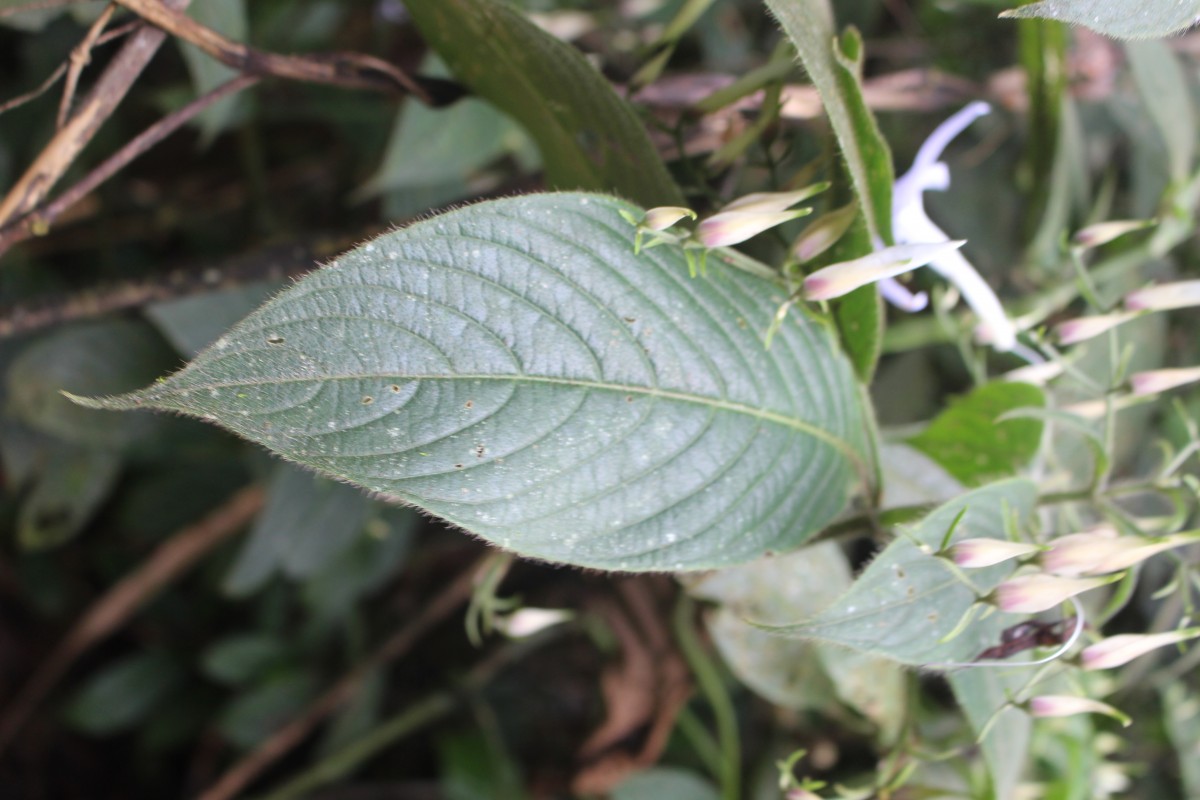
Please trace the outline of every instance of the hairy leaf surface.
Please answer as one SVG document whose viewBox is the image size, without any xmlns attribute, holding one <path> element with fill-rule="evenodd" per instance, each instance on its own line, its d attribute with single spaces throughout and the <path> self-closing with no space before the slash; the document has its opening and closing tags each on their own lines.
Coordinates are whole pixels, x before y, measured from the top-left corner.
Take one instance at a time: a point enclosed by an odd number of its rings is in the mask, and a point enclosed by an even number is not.
<svg viewBox="0 0 1200 800">
<path fill-rule="evenodd" d="M 1134 3 L 1127 0 L 1044 0 L 1003 12 L 1002 17 L 1050 19 L 1084 26 L 1117 39 L 1141 39 L 1166 37 L 1192 27 L 1200 16 L 1200 0 L 1138 0 Z"/>
<path fill-rule="evenodd" d="M 727 265 L 719 251 L 709 256 L 707 277 L 691 279 L 682 249 L 671 245 L 633 253 L 633 227 L 619 214 L 641 211 L 612 197 L 553 193 L 479 204 L 380 237 L 304 279 L 243 321 L 183 370 L 143 391 L 91 404 L 112 408 L 156 407 L 206 417 L 301 464 L 425 509 L 520 554 L 593 567 L 634 570 L 698 569 L 737 563 L 797 546 L 838 514 L 858 476 L 869 475 L 870 429 L 850 367 L 826 327 L 793 310 L 768 351 L 761 340 L 786 292 L 775 283 Z"/>
</svg>

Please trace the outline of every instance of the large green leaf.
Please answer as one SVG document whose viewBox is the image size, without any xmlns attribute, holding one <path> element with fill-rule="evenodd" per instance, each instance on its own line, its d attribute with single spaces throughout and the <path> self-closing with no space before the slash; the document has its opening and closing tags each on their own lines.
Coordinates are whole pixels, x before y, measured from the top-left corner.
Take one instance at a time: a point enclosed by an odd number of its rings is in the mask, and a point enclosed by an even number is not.
<svg viewBox="0 0 1200 800">
<path fill-rule="evenodd" d="M 1027 526 L 1032 514 L 1036 492 L 1034 485 L 1026 480 L 1008 480 L 969 492 L 936 509 L 913 529 L 898 537 L 868 566 L 845 595 L 825 611 L 797 624 L 769 628 L 778 634 L 823 641 L 919 667 L 970 661 L 986 648 L 998 642 L 1001 630 L 1019 620 L 1015 615 L 999 613 L 977 620 L 952 637 L 964 615 L 978 599 L 975 593 L 943 559 L 926 551 L 939 548 L 949 531 L 953 530 L 951 541 L 973 537 L 1004 538 L 1009 522 Z M 988 593 L 1013 570 L 1013 566 L 1005 564 L 971 571 L 970 578 L 979 592 Z"/>
<path fill-rule="evenodd" d="M 1182 31 L 1192 26 L 1200 16 L 1200 0 L 1089 0 L 1044 0 L 1003 12 L 1001 17 L 1050 19 L 1085 26 L 1103 34 L 1121 39 L 1141 39 L 1165 37 Z"/>
<path fill-rule="evenodd" d="M 633 227 L 621 216 L 641 211 L 611 197 L 579 194 L 550 194 L 482 203 L 377 238 L 296 284 L 231 330 L 182 371 L 140 392 L 87 404 L 116 409 L 145 407 L 178 411 L 210 419 L 295 461 L 425 509 L 520 554 L 594 567 L 626 570 L 700 569 L 737 563 L 797 546 L 838 514 L 859 477 L 872 474 L 868 445 L 872 432 L 850 367 L 825 326 L 794 310 L 767 350 L 761 338 L 786 295 L 784 287 L 726 264 L 720 250 L 709 256 L 707 277 L 690 279 L 683 250 L 665 245 L 633 254 Z"/>
<path fill-rule="evenodd" d="M 454 74 L 478 95 L 518 120 L 536 141 L 542 153 L 548 180 L 555 188 L 612 191 L 643 205 L 682 205 L 682 198 L 635 112 L 577 50 L 534 25 L 520 12 L 497 0 L 408 0 L 405 5 L 424 37 L 450 67 Z"/>
</svg>

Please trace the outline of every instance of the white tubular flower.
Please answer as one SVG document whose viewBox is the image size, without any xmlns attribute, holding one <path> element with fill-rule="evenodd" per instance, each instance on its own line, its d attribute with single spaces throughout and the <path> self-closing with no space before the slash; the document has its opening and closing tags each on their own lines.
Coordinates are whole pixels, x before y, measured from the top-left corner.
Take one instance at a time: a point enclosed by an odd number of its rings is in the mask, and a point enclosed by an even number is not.
<svg viewBox="0 0 1200 800">
<path fill-rule="evenodd" d="M 1186 641 L 1200 636 L 1200 628 L 1193 627 L 1159 634 L 1126 634 L 1109 637 L 1084 649 L 1081 655 L 1081 663 L 1084 670 L 1108 669 L 1120 666 L 1142 655 L 1158 648 Z"/>
<path fill-rule="evenodd" d="M 1150 538 L 1135 536 L 1118 536 L 1115 530 L 1108 526 L 1101 526 L 1090 531 L 1069 535 L 1053 540 L 1041 558 L 1042 567 L 1059 576 L 1073 577 L 1102 575 L 1128 568 L 1158 553 L 1200 541 L 1200 532 L 1182 533 L 1164 537 Z"/>
<path fill-rule="evenodd" d="M 1041 549 L 1039 545 L 989 538 L 962 539 L 949 548 L 950 556 L 956 565 L 966 568 L 977 568 L 990 566 L 1033 553 Z"/>
<path fill-rule="evenodd" d="M 1124 302 L 1125 307 L 1132 310 L 1143 310 L 1160 311 L 1200 305 L 1200 280 L 1187 280 L 1178 282 L 1157 285 L 1134 291 L 1126 296 Z"/>
<path fill-rule="evenodd" d="M 1038 573 L 1015 577 L 998 585 L 992 596 L 992 602 L 1002 611 L 1012 613 L 1033 614 L 1051 609 L 1080 593 L 1108 584 L 1119 578 L 1119 575 L 1096 578 L 1070 578 Z"/>
<path fill-rule="evenodd" d="M 1156 394 L 1200 380 L 1200 367 L 1170 368 L 1135 373 L 1130 376 L 1130 381 L 1134 395 L 1145 395 Z"/>
<path fill-rule="evenodd" d="M 930 262 L 945 252 L 962 246 L 965 242 L 961 240 L 926 244 L 909 244 L 878 250 L 860 258 L 827 266 L 807 276 L 803 283 L 805 297 L 810 300 L 825 300 L 841 296 L 865 285 L 906 272 Z"/>
<path fill-rule="evenodd" d="M 943 191 L 950 186 L 949 168 L 939 160 L 946 146 L 977 118 L 990 113 L 990 106 L 983 102 L 974 102 L 965 107 L 941 124 L 921 146 L 910 169 L 894 183 L 892 230 L 897 244 L 944 242 L 950 239 L 928 216 L 923 205 L 923 193 L 930 190 Z M 997 350 L 1005 352 L 1017 347 L 1015 327 L 1005 312 L 996 295 L 965 257 L 956 249 L 947 251 L 929 262 L 930 266 L 958 289 L 979 320 L 978 334 Z"/>
<path fill-rule="evenodd" d="M 1028 705 L 1030 715 L 1041 718 L 1050 717 L 1063 717 L 1081 714 L 1096 713 L 1107 715 L 1121 721 L 1123 726 L 1131 725 L 1131 718 L 1110 705 L 1089 698 L 1065 695 L 1048 695 L 1031 698 Z"/>
</svg>

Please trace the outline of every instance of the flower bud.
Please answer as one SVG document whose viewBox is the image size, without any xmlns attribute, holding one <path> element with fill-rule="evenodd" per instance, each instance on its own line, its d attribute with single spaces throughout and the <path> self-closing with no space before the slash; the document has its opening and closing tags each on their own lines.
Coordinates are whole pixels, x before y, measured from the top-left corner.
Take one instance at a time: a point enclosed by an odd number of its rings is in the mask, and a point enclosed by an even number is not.
<svg viewBox="0 0 1200 800">
<path fill-rule="evenodd" d="M 806 208 L 792 211 L 759 212 L 755 211 L 723 211 L 700 222 L 696 229 L 696 237 L 705 247 L 712 248 L 737 244 L 773 227 L 811 213 L 812 209 Z"/>
<path fill-rule="evenodd" d="M 525 638 L 534 635 L 542 630 L 569 620 L 574 616 L 570 611 L 562 610 L 527 607 L 523 608 L 508 616 L 497 620 L 495 626 L 508 636 L 515 639 Z"/>
<path fill-rule="evenodd" d="M 1033 614 L 1048 610 L 1085 591 L 1099 587 L 1119 579 L 1120 575 L 1095 578 L 1068 578 L 1039 573 L 1015 577 L 998 585 L 994 591 L 991 600 L 1000 610 L 1011 613 Z"/>
<path fill-rule="evenodd" d="M 1101 575 L 1125 569 L 1161 552 L 1195 542 L 1200 540 L 1200 532 L 1183 533 L 1165 537 L 1151 538 L 1136 536 L 1118 536 L 1116 530 L 1108 526 L 1100 526 L 1090 531 L 1060 537 L 1052 541 L 1040 560 L 1046 570 L 1057 575 L 1071 577 Z"/>
<path fill-rule="evenodd" d="M 685 218 L 697 219 L 697 213 L 689 208 L 668 206 L 648 209 L 639 226 L 647 230 L 658 231 L 666 230 Z"/>
<path fill-rule="evenodd" d="M 1134 395 L 1142 395 L 1157 394 L 1187 384 L 1200 381 L 1200 367 L 1170 368 L 1135 373 L 1130 376 L 1130 381 Z"/>
<path fill-rule="evenodd" d="M 1135 291 L 1125 296 L 1124 304 L 1127 309 L 1160 311 L 1200 305 L 1200 280 L 1188 280 L 1184 281 L 1155 285 Z"/>
<path fill-rule="evenodd" d="M 1139 312 L 1127 311 L 1079 318 L 1066 321 L 1056 326 L 1055 331 L 1060 343 L 1066 345 L 1073 344 L 1090 339 L 1140 316 Z"/>
<path fill-rule="evenodd" d="M 984 537 L 960 540 L 949 548 L 950 556 L 956 565 L 966 568 L 977 568 L 991 566 L 1010 559 L 1030 554 L 1041 549 L 1038 545 Z"/>
<path fill-rule="evenodd" d="M 839 297 L 865 285 L 906 272 L 928 263 L 948 251 L 955 250 L 965 244 L 965 239 L 927 244 L 915 244 L 899 245 L 874 252 L 860 258 L 827 266 L 806 277 L 803 284 L 805 297 L 810 300 L 825 300 Z"/>
<path fill-rule="evenodd" d="M 1084 649 L 1081 655 L 1081 665 L 1086 670 L 1107 669 L 1120 666 L 1148 652 L 1161 647 L 1185 641 L 1200 636 L 1200 628 L 1188 628 L 1170 632 L 1155 634 L 1126 634 L 1109 637 Z"/>
<path fill-rule="evenodd" d="M 719 213 L 723 213 L 737 211 L 747 213 L 767 213 L 784 211 L 794 205 L 827 189 L 831 184 L 827 182 L 820 182 L 794 191 L 753 193 L 734 200 L 719 209 Z"/>
<path fill-rule="evenodd" d="M 1042 363 L 1034 364 L 1012 370 L 1002 375 L 1000 379 L 1011 382 L 1022 382 L 1037 386 L 1043 386 L 1064 372 L 1064 366 L 1061 361 L 1047 361 Z"/>
<path fill-rule="evenodd" d="M 825 213 L 810 223 L 793 244 L 792 255 L 801 263 L 807 263 L 828 249 L 840 240 L 853 223 L 858 214 L 857 204 L 853 203 L 838 209 Z"/>
<path fill-rule="evenodd" d="M 1041 718 L 1050 717 L 1062 717 L 1088 713 L 1100 713 L 1117 719 L 1125 726 L 1131 724 L 1130 717 L 1109 705 L 1089 698 L 1064 695 L 1047 695 L 1032 698 L 1028 703 L 1029 712 L 1032 716 Z"/>
<path fill-rule="evenodd" d="M 1150 227 L 1156 224 L 1156 220 L 1114 220 L 1088 226 L 1076 232 L 1072 239 L 1074 244 L 1083 248 L 1092 248 L 1100 246 L 1116 239 L 1130 232 Z"/>
</svg>

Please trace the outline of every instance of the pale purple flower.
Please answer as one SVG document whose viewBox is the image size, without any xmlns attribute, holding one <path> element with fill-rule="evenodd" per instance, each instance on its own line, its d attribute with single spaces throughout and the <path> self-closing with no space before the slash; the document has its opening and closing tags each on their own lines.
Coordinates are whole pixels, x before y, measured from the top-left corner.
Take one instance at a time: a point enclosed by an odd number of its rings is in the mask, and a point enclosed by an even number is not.
<svg viewBox="0 0 1200 800">
<path fill-rule="evenodd" d="M 992 601 L 1000 610 L 1011 613 L 1033 614 L 1051 609 L 1080 593 L 1111 583 L 1120 576 L 1089 578 L 1071 578 L 1037 573 L 1012 578 L 998 585 L 992 594 Z"/>
<path fill-rule="evenodd" d="M 984 537 L 960 540 L 950 547 L 950 555 L 955 564 L 964 568 L 978 568 L 990 566 L 1037 552 L 1040 548 L 1038 545 Z"/>
<path fill-rule="evenodd" d="M 1200 636 L 1200 628 L 1193 627 L 1164 633 L 1152 634 L 1126 634 L 1109 637 L 1084 649 L 1081 655 L 1081 666 L 1087 670 L 1109 669 L 1120 666 L 1144 654 L 1161 647 L 1186 641 Z"/>
<path fill-rule="evenodd" d="M 1119 720 L 1126 727 L 1132 722 L 1129 717 L 1112 706 L 1090 698 L 1066 695 L 1046 695 L 1032 698 L 1028 703 L 1029 714 L 1035 717 L 1063 717 L 1081 714 L 1096 713 L 1103 714 Z"/>
</svg>

